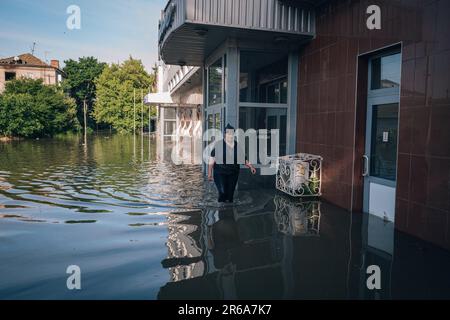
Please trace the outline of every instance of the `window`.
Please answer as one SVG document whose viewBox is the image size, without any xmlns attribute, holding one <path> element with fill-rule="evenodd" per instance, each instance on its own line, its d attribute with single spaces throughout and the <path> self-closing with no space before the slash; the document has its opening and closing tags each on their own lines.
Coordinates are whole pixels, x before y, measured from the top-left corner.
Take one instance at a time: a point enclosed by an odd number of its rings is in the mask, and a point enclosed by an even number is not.
<svg viewBox="0 0 450 320">
<path fill-rule="evenodd" d="M 270 103 L 280 103 L 280 86 L 279 82 L 275 82 L 268 85 L 262 86 L 262 90 L 261 91 L 262 95 L 261 100 Z"/>
<path fill-rule="evenodd" d="M 253 129 L 257 130 L 264 129 L 268 130 L 267 150 L 269 155 L 272 155 L 270 130 L 279 130 L 279 145 L 278 155 L 285 155 L 287 151 L 287 114 L 288 110 L 287 106 L 288 88 L 288 56 L 283 53 L 274 53 L 250 51 L 241 51 L 240 56 L 239 95 L 240 100 L 239 107 L 239 127 L 245 131 L 249 129 Z M 246 144 L 246 150 L 248 156 L 249 146 Z M 276 104 L 280 106 L 269 106 L 266 104 Z"/>
<path fill-rule="evenodd" d="M 395 181 L 396 177 L 396 170 L 398 118 L 398 103 L 391 103 L 393 104 L 374 105 L 372 109 L 372 116 L 370 166 L 370 175 L 372 176 Z"/>
<path fill-rule="evenodd" d="M 287 104 L 287 99 L 288 85 L 287 81 L 288 67 L 288 56 L 282 54 L 242 51 L 240 55 L 240 69 L 239 90 L 240 102 L 261 103 Z"/>
<path fill-rule="evenodd" d="M 372 59 L 371 66 L 371 90 L 385 89 L 390 88 L 395 88 L 399 87 L 401 74 L 400 70 L 401 66 L 401 53 L 396 53 Z"/>
<path fill-rule="evenodd" d="M 164 111 L 163 116 L 164 114 L 163 134 L 168 136 L 173 135 L 175 135 L 176 131 L 176 112 L 177 114 L 176 108 L 173 108 L 169 107 L 167 108 L 163 108 Z"/>
<path fill-rule="evenodd" d="M 261 86 L 260 95 L 261 93 L 260 101 L 268 103 L 283 104 L 287 104 L 287 80 L 288 79 L 284 78 Z"/>
<path fill-rule="evenodd" d="M 269 130 L 275 129 L 279 129 L 279 155 L 286 155 L 286 137 L 287 115 L 287 108 L 275 108 L 253 107 L 240 107 L 239 112 L 239 127 L 245 131 L 249 129 L 256 129 L 254 130 L 265 129 Z M 268 153 L 271 154 L 271 148 L 270 133 L 269 131 L 267 146 Z M 248 147 L 246 144 L 246 151 L 248 156 Z"/>
<path fill-rule="evenodd" d="M 226 103 L 226 99 L 227 87 L 226 82 L 228 69 L 227 71 L 227 57 L 228 56 L 224 55 L 223 60 L 224 75 L 223 76 L 223 102 Z"/>
<path fill-rule="evenodd" d="M 210 113 L 207 117 L 207 129 L 214 129 L 216 128 L 220 130 L 220 124 L 217 123 L 218 119 L 220 122 L 220 115 L 218 114 L 214 114 Z M 210 143 L 214 140 L 213 136 L 208 136 L 207 140 L 209 144 Z"/>
<path fill-rule="evenodd" d="M 5 81 L 10 81 L 16 79 L 16 73 L 14 72 L 5 72 Z"/>
<path fill-rule="evenodd" d="M 215 128 L 219 130 L 221 129 L 221 124 L 220 113 L 216 113 L 215 118 Z"/>
<path fill-rule="evenodd" d="M 176 121 L 164 121 L 164 135 L 174 135 L 175 133 L 176 125 Z"/>
<path fill-rule="evenodd" d="M 209 114 L 207 118 L 207 129 L 211 129 L 214 128 L 213 115 L 214 114 Z"/>
<path fill-rule="evenodd" d="M 176 108 L 164 108 L 164 116 L 166 120 L 172 119 L 170 120 L 176 120 Z"/>
<path fill-rule="evenodd" d="M 286 78 L 284 81 L 280 83 L 280 93 L 281 91 L 280 98 L 280 103 L 285 104 L 287 104 L 288 86 L 288 83 Z"/>
<path fill-rule="evenodd" d="M 223 74 L 222 57 L 214 63 L 208 67 L 208 105 L 210 106 L 220 104 L 222 103 L 223 83 Z"/>
<path fill-rule="evenodd" d="M 207 129 L 216 129 L 221 130 L 221 118 L 220 113 L 209 113 L 207 119 Z"/>
</svg>

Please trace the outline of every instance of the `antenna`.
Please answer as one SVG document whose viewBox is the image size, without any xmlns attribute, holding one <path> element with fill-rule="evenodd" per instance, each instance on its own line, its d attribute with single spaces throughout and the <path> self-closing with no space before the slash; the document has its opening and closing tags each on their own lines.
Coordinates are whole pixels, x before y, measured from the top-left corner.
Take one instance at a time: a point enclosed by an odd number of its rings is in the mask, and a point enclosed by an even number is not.
<svg viewBox="0 0 450 320">
<path fill-rule="evenodd" d="M 50 52 L 51 51 L 44 51 L 45 61 L 47 64 L 49 63 L 48 58 L 49 57 L 47 57 Z"/>
<path fill-rule="evenodd" d="M 31 50 L 31 54 L 34 55 L 35 48 L 36 44 L 36 42 L 33 42 L 33 44 Z"/>
</svg>

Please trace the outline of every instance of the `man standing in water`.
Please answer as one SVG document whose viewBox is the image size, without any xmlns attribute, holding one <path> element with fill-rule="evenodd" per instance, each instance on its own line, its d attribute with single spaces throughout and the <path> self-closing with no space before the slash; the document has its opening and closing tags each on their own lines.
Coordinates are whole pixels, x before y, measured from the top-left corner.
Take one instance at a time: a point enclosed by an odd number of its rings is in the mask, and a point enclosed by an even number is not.
<svg viewBox="0 0 450 320">
<path fill-rule="evenodd" d="M 238 162 L 238 148 L 240 147 L 234 138 L 234 128 L 228 123 L 225 129 L 225 138 L 221 141 L 219 140 L 215 145 L 211 152 L 211 155 L 208 167 L 208 181 L 214 181 L 219 193 L 218 202 L 233 202 L 233 197 L 236 185 L 239 177 L 240 165 Z M 250 169 L 252 174 L 256 174 L 256 170 L 250 162 L 245 158 L 245 166 Z M 216 161 L 216 156 L 222 155 L 221 161 Z M 222 152 L 218 151 L 218 148 L 222 148 Z M 231 162 L 226 160 L 232 158 Z"/>
</svg>

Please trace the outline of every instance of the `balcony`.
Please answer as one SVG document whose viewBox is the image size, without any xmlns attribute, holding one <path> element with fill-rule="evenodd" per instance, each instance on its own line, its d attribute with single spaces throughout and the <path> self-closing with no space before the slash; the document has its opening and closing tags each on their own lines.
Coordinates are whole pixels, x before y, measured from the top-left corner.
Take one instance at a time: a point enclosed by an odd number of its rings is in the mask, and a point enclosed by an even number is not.
<svg viewBox="0 0 450 320">
<path fill-rule="evenodd" d="M 209 55 L 228 38 L 232 38 L 242 42 L 259 41 L 271 46 L 289 49 L 313 38 L 315 34 L 315 11 L 308 1 L 298 1 L 294 4 L 286 3 L 276 0 L 170 0 L 163 11 L 159 26 L 159 50 L 162 60 L 167 64 L 201 66 Z"/>
<path fill-rule="evenodd" d="M 199 67 L 187 66 L 177 66 L 171 65 L 169 71 L 171 76 L 168 80 L 168 89 L 171 94 L 175 93 L 179 89 L 187 82 L 191 82 L 194 75 L 199 71 Z M 201 84 L 201 79 L 198 80 L 200 81 L 196 81 L 197 84 Z"/>
</svg>

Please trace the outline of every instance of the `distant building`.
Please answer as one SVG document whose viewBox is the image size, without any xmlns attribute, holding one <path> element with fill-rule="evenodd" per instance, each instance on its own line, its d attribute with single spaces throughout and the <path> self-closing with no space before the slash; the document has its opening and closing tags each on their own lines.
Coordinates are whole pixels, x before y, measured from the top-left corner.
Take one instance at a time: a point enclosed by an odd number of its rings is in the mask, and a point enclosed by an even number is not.
<svg viewBox="0 0 450 320">
<path fill-rule="evenodd" d="M 202 160 L 194 157 L 199 153 L 195 150 L 201 150 L 202 124 L 203 91 L 202 74 L 202 69 L 199 67 L 172 65 L 167 65 L 159 60 L 157 82 L 157 92 L 147 94 L 144 100 L 145 104 L 157 107 L 157 125 L 156 134 L 159 142 L 158 147 L 158 153 L 163 153 L 166 148 L 162 147 L 168 143 L 174 143 L 190 150 L 190 152 L 183 152 L 180 148 L 175 148 L 180 151 L 178 155 L 179 161 L 190 161 L 200 163 Z"/>
<path fill-rule="evenodd" d="M 60 69 L 59 60 L 51 60 L 50 64 L 48 64 L 31 54 L 27 53 L 12 57 L 0 59 L 0 94 L 5 90 L 5 84 L 9 81 L 21 78 L 42 79 L 44 84 L 52 85 L 53 84 L 59 84 L 65 76 L 65 73 Z"/>
</svg>

